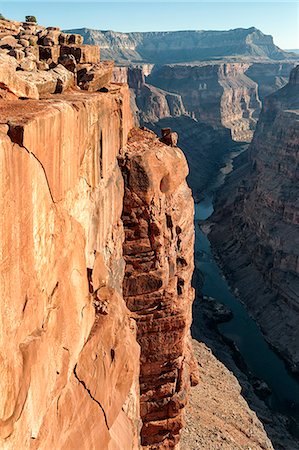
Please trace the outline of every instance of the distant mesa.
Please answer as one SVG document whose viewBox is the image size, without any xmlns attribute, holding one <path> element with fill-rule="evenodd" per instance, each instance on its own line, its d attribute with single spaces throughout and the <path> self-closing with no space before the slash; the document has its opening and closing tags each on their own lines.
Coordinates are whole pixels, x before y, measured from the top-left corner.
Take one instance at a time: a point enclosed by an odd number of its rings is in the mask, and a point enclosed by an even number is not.
<svg viewBox="0 0 299 450">
<path fill-rule="evenodd" d="M 165 64 L 200 61 L 211 59 L 217 60 L 222 59 L 237 59 L 244 58 L 248 60 L 258 60 L 262 59 L 273 60 L 284 60 L 298 58 L 296 54 L 281 49 L 274 44 L 272 36 L 264 34 L 254 26 L 247 29 L 239 28 L 226 31 L 178 31 L 156 32 L 138 32 L 124 33 L 112 31 L 102 31 L 85 28 L 66 31 L 70 33 L 81 34 L 87 44 L 100 45 L 103 59 L 112 59 L 119 63 L 131 62 L 136 63 L 161 63 Z"/>
</svg>

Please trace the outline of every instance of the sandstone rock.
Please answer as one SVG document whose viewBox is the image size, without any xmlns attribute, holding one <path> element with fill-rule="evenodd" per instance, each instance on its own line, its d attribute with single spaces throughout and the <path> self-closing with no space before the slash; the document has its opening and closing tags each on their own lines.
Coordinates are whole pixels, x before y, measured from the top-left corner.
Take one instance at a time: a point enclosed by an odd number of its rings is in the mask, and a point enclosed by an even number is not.
<svg viewBox="0 0 299 450">
<path fill-rule="evenodd" d="M 100 51 L 99 47 L 91 45 L 79 45 L 81 46 L 73 45 L 67 45 L 69 46 L 62 45 L 60 48 L 60 56 L 67 55 L 73 55 L 75 58 L 77 63 L 83 64 L 86 63 L 96 64 L 99 63 L 100 59 Z"/>
<path fill-rule="evenodd" d="M 39 40 L 41 45 L 46 46 L 52 46 L 57 45 L 59 44 L 59 40 L 60 32 L 58 31 L 51 31 L 49 32 Z"/>
<path fill-rule="evenodd" d="M 66 69 L 61 65 L 59 65 L 53 69 L 46 71 L 30 73 L 31 72 L 25 72 L 18 74 L 22 79 L 30 82 L 34 84 L 38 91 L 39 95 L 44 95 L 64 92 L 69 89 L 75 85 L 75 79 L 73 74 Z"/>
<path fill-rule="evenodd" d="M 17 61 L 10 56 L 4 55 L 0 55 L 0 86 L 4 89 L 12 93 L 18 97 L 35 99 L 39 98 L 38 90 L 34 84 L 27 80 L 24 80 L 16 71 Z"/>
<path fill-rule="evenodd" d="M 1 38 L 0 43 L 0 47 L 7 48 L 14 48 L 18 42 L 17 41 L 15 37 L 10 35 L 8 35 L 6 36 Z"/>
<path fill-rule="evenodd" d="M 125 192 L 123 216 L 125 231 L 124 253 L 126 262 L 126 272 L 124 282 L 124 293 L 127 304 L 136 320 L 138 341 L 141 347 L 140 385 L 141 391 L 141 413 L 143 424 L 141 435 L 143 445 L 155 448 L 175 448 L 178 442 L 180 430 L 183 425 L 183 410 L 186 405 L 191 376 L 190 372 L 192 357 L 189 344 L 189 331 L 193 293 L 190 283 L 193 269 L 193 206 L 190 192 L 185 181 L 188 170 L 182 151 L 163 145 L 152 132 L 135 130 L 132 133 L 121 162 L 125 183 Z M 177 262 L 181 258 L 186 262 L 183 266 Z"/>
<path fill-rule="evenodd" d="M 77 34 L 64 34 L 64 33 L 60 35 L 60 44 L 75 45 L 82 45 L 84 40 L 84 39 L 81 35 Z"/>
<path fill-rule="evenodd" d="M 80 30 L 68 30 L 68 32 L 80 32 L 87 43 L 93 43 L 101 46 L 103 59 L 113 59 L 120 65 L 126 65 L 130 62 L 135 61 L 159 65 L 166 64 L 191 63 L 195 61 L 222 60 L 230 58 L 234 60 L 241 58 L 246 60 L 251 59 L 258 60 L 298 60 L 298 55 L 284 51 L 274 44 L 272 36 L 264 34 L 254 27 L 246 29 L 240 28 L 222 31 L 182 31 L 131 33 L 123 33 L 111 31 L 103 31 L 85 28 Z"/>
<path fill-rule="evenodd" d="M 49 70 L 49 65 L 44 61 L 37 61 L 36 63 L 37 65 L 37 69 L 40 70 Z"/>
<path fill-rule="evenodd" d="M 87 69 L 86 68 L 82 69 L 78 72 L 78 84 L 81 89 L 89 91 L 95 91 L 99 90 L 105 86 L 106 86 L 111 82 L 114 63 L 111 61 L 105 61 L 107 62 L 102 62 L 98 64 L 94 65 Z"/>
<path fill-rule="evenodd" d="M 123 182 L 116 158 L 125 142 L 132 123 L 129 106 L 129 92 L 126 87 L 114 86 L 114 91 L 107 94 L 92 94 L 74 92 L 38 101 L 0 101 L 1 122 L 8 125 L 0 130 L 1 149 L 0 174 L 1 236 L 0 245 L 4 263 L 1 272 L 3 302 L 0 306 L 1 342 L 1 388 L 0 413 L 2 422 L 0 447 L 38 449 L 61 448 L 72 450 L 80 444 L 80 449 L 88 450 L 92 448 L 127 449 L 138 449 L 139 411 L 139 350 L 136 340 L 136 330 L 121 294 L 124 265 L 122 257 L 123 228 L 121 221 Z M 108 315 L 96 312 L 88 286 L 87 268 L 91 268 L 94 284 L 99 283 L 101 301 L 106 302 Z"/>
<path fill-rule="evenodd" d="M 39 59 L 42 60 L 46 61 L 48 63 L 53 61 L 53 62 L 57 64 L 60 54 L 60 48 L 59 46 L 49 47 L 39 45 L 38 47 L 39 51 Z"/>
<path fill-rule="evenodd" d="M 149 75 L 146 82 L 166 91 L 171 91 L 181 96 L 185 109 L 197 119 L 203 121 L 217 129 L 225 128 L 231 131 L 232 138 L 237 141 L 251 141 L 261 106 L 258 96 L 257 84 L 246 76 L 245 72 L 248 68 L 248 64 L 240 63 L 200 63 L 189 66 L 183 65 L 163 66 Z"/>
<path fill-rule="evenodd" d="M 30 58 L 27 57 L 20 61 L 19 68 L 24 71 L 32 72 L 37 70 L 37 66 L 35 61 Z"/>
<path fill-rule="evenodd" d="M 59 64 L 61 64 L 68 70 L 72 72 L 75 72 L 76 70 L 76 61 L 74 56 L 72 55 L 62 55 L 64 56 L 60 56 L 58 60 Z"/>
<path fill-rule="evenodd" d="M 23 38 L 19 40 L 19 43 L 24 47 L 28 47 L 30 44 L 29 40 L 27 40 Z"/>
<path fill-rule="evenodd" d="M 161 131 L 162 136 L 161 141 L 162 142 L 173 147 L 177 146 L 178 136 L 178 134 L 174 132 L 172 132 L 170 128 L 162 128 Z"/>
<path fill-rule="evenodd" d="M 8 55 L 11 56 L 17 60 L 17 61 L 21 61 L 25 56 L 25 52 L 23 50 L 19 49 L 14 49 L 9 51 Z"/>
</svg>

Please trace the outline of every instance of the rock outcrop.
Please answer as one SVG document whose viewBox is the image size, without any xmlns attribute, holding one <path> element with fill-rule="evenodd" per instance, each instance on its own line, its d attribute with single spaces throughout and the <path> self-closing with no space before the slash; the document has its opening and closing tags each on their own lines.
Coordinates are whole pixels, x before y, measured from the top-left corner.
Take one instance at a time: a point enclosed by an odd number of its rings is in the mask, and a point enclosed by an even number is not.
<svg viewBox="0 0 299 450">
<path fill-rule="evenodd" d="M 141 445 L 153 449 L 172 448 L 178 444 L 190 384 L 196 384 L 196 370 L 189 341 L 193 293 L 191 279 L 193 268 L 193 201 L 185 180 L 188 171 L 186 160 L 178 148 L 165 145 L 151 132 L 134 130 L 128 85 L 111 83 L 113 63 L 98 61 L 99 48 L 84 47 L 81 37 L 62 34 L 58 28 L 45 29 L 35 24 L 1 21 L 0 59 L 1 89 L 0 109 L 1 173 L 0 202 L 1 208 L 0 241 L 2 297 L 0 308 L 1 347 L 0 447 L 4 449 L 73 449 L 79 446 L 83 450 L 137 450 Z M 19 60 L 5 51 L 27 45 L 29 35 L 36 53 L 49 47 L 52 61 L 36 58 L 34 68 L 27 63 L 34 60 L 27 55 Z"/>
<path fill-rule="evenodd" d="M 241 296 L 261 326 L 267 338 L 288 362 L 294 371 L 299 372 L 298 330 L 299 255 L 298 251 L 299 245 L 298 165 L 299 159 L 299 65 L 291 73 L 289 83 L 283 88 L 265 99 L 263 108 L 250 150 L 250 158 L 248 163 L 239 168 L 224 188 L 224 192 L 220 197 L 214 218 L 216 225 L 212 230 L 211 237 L 218 250 L 233 283 L 238 289 Z"/>
<path fill-rule="evenodd" d="M 137 322 L 137 338 L 141 348 L 140 384 L 142 428 L 141 433 L 142 444 L 150 449 L 163 448 L 172 449 L 178 444 L 180 431 L 183 425 L 183 413 L 187 400 L 190 383 L 195 384 L 197 375 L 190 344 L 190 328 L 192 316 L 191 308 L 194 294 L 190 284 L 193 271 L 193 253 L 194 237 L 193 216 L 194 212 L 191 192 L 185 181 L 188 169 L 183 153 L 176 147 L 170 147 L 160 142 L 152 131 L 133 131 L 121 161 L 125 184 L 125 194 L 123 216 L 125 232 L 124 257 L 126 262 L 124 285 L 124 297 Z"/>
<path fill-rule="evenodd" d="M 1 325 L 1 449 L 37 449 L 60 448 L 73 449 L 79 439 L 81 449 L 114 448 L 130 448 L 138 446 L 139 396 L 138 380 L 139 368 L 139 348 L 136 342 L 135 327 L 122 297 L 121 288 L 124 266 L 122 256 L 123 227 L 121 221 L 123 182 L 116 158 L 131 126 L 128 91 L 126 87 L 112 86 L 109 93 L 86 94 L 82 92 L 63 94 L 37 102 L 33 100 L 2 100 L 0 107 L 1 129 L 1 264 L 2 296 L 0 317 Z"/>
<path fill-rule="evenodd" d="M 253 27 L 247 29 L 239 28 L 226 31 L 178 31 L 133 33 L 123 33 L 112 31 L 103 31 L 84 28 L 67 31 L 82 35 L 87 43 L 99 45 L 105 58 L 112 59 L 121 64 L 128 62 L 141 63 L 167 64 L 198 61 L 210 59 L 234 58 L 237 60 L 241 58 L 280 60 L 298 58 L 294 53 L 283 51 L 274 44 L 272 36 L 263 34 L 260 30 Z"/>
<path fill-rule="evenodd" d="M 18 97 L 36 99 L 48 94 L 61 93 L 78 84 L 82 90 L 97 91 L 104 87 L 112 80 L 113 62 L 100 62 L 100 49 L 96 46 L 83 44 L 83 37 L 79 35 L 62 33 L 58 27 L 50 27 L 46 28 L 35 23 L 19 22 L 14 22 L 6 20 L 0 20 L 0 54 L 1 58 L 0 81 L 0 89 L 6 94 L 8 90 Z"/>
</svg>

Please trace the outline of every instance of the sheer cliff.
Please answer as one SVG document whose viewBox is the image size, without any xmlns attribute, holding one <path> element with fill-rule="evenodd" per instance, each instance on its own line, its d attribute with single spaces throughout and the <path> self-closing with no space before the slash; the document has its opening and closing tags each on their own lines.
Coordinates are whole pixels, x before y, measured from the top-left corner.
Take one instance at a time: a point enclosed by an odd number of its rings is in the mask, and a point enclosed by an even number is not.
<svg viewBox="0 0 299 450">
<path fill-rule="evenodd" d="M 75 449 L 80 441 L 80 449 L 136 449 L 140 447 L 140 433 L 144 445 L 173 448 L 178 441 L 191 378 L 196 383 L 196 371 L 189 339 L 193 293 L 190 283 L 192 273 L 193 205 L 191 194 L 185 183 L 187 165 L 181 150 L 167 146 L 150 134 L 140 131 L 134 141 L 128 85 L 111 84 L 111 65 L 99 63 L 99 48 L 83 45 L 80 36 L 62 34 L 57 28 L 46 29 L 37 25 L 2 21 L 1 88 L 0 112 L 1 130 L 1 265 L 2 297 L 0 313 L 1 333 L 1 448 Z M 35 43 L 29 51 L 19 43 L 25 34 Z M 11 55 L 18 51 L 25 53 L 18 59 Z M 155 172 L 151 166 L 151 155 L 155 155 Z M 30 61 L 34 63 L 29 70 L 23 70 Z M 159 355 L 156 346 L 159 341 L 161 350 Z M 182 169 L 177 178 L 176 166 Z M 172 219 L 175 229 L 169 228 Z M 45 47 L 51 42 L 45 56 Z"/>
<path fill-rule="evenodd" d="M 214 218 L 216 224 L 213 229 L 211 235 L 233 283 L 261 326 L 267 338 L 288 362 L 293 370 L 299 372 L 298 338 L 298 293 L 299 289 L 298 266 L 298 228 L 299 224 L 298 195 L 299 130 L 298 126 L 299 96 L 299 65 L 291 72 L 289 83 L 283 88 L 265 99 L 263 108 L 250 150 L 250 155 L 248 163 L 240 167 L 224 188 L 223 193 L 220 197 Z"/>
<path fill-rule="evenodd" d="M 84 44 L 81 36 L 63 33 L 56 27 L 46 28 L 36 24 L 0 20 L 0 203 L 1 207 L 0 232 L 1 277 L 0 328 L 1 391 L 0 406 L 0 447 L 6 450 L 35 449 L 96 450 L 178 449 L 190 385 L 198 384 L 198 364 L 193 355 L 190 336 L 191 310 L 194 293 L 191 284 L 193 265 L 193 200 L 185 179 L 189 171 L 183 152 L 174 145 L 166 145 L 151 131 L 134 128 L 129 87 L 125 84 L 111 82 L 113 62 L 100 62 L 100 48 Z M 258 420 L 253 429 L 262 443 L 268 441 Z"/>
</svg>

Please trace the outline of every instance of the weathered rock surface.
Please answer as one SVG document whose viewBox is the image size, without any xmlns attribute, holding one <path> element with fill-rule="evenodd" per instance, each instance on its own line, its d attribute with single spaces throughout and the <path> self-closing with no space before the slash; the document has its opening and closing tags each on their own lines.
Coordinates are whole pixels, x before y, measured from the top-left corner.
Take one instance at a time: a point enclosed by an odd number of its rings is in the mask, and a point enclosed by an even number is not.
<svg viewBox="0 0 299 450">
<path fill-rule="evenodd" d="M 220 59 L 225 57 L 234 58 L 249 58 L 277 60 L 296 58 L 296 55 L 282 50 L 274 44 L 272 36 L 263 34 L 260 30 L 253 27 L 246 29 L 241 28 L 225 31 L 180 31 L 132 33 L 125 33 L 95 30 L 84 28 L 67 31 L 82 35 L 88 44 L 95 44 L 100 46 L 104 58 L 112 59 L 121 64 L 128 61 L 136 63 L 153 63 L 166 64 L 197 61 L 211 59 Z"/>
<path fill-rule="evenodd" d="M 39 95 L 37 87 L 32 83 L 28 80 L 22 79 L 16 71 L 16 60 L 12 57 L 8 55 L 3 54 L 2 56 L 0 53 L 0 86 L 1 90 L 12 93 L 17 97 L 23 98 L 38 99 Z"/>
<path fill-rule="evenodd" d="M 211 237 L 219 252 L 220 256 L 224 261 L 232 282 L 237 286 L 241 297 L 260 324 L 267 338 L 288 362 L 294 371 L 299 372 L 298 328 L 299 280 L 299 207 L 298 203 L 299 121 L 299 66 L 292 71 L 288 85 L 265 99 L 263 110 L 250 149 L 249 163 L 238 170 L 224 188 L 223 196 L 220 197 L 214 218 L 216 225 L 212 230 Z"/>
<path fill-rule="evenodd" d="M 257 84 L 246 76 L 245 72 L 248 68 L 248 64 L 240 63 L 224 63 L 220 64 L 206 63 L 194 66 L 182 65 L 165 66 L 152 72 L 147 79 L 147 82 L 162 89 L 168 90 L 181 96 L 185 108 L 193 117 L 206 123 L 217 129 L 226 128 L 231 130 L 232 138 L 237 141 L 247 141 L 251 139 L 261 107 L 257 91 Z"/>
<path fill-rule="evenodd" d="M 189 340 L 193 294 L 191 279 L 193 268 L 193 201 L 185 180 L 188 170 L 186 160 L 176 146 L 177 134 L 169 133 L 165 137 L 173 147 L 164 144 L 151 132 L 134 131 L 127 146 L 127 137 L 133 125 L 128 85 L 111 83 L 113 62 L 93 64 L 91 55 L 97 55 L 100 49 L 83 46 L 81 37 L 62 34 L 58 28 L 3 21 L 4 33 L 9 32 L 2 46 L 27 45 L 30 41 L 34 49 L 19 60 L 0 49 L 2 76 L 0 108 L 1 174 L 0 200 L 1 212 L 1 263 L 2 299 L 0 309 L 1 347 L 0 447 L 6 450 L 63 448 L 72 450 L 79 445 L 82 450 L 137 450 L 140 446 L 140 428 L 143 444 L 149 448 L 172 448 L 178 443 L 190 384 L 196 383 L 196 372 Z M 129 229 L 129 221 L 141 220 Z M 156 343 L 164 344 L 158 353 Z M 121 214 L 125 224 L 125 234 Z"/>
<path fill-rule="evenodd" d="M 52 448 L 74 449 L 80 440 L 81 449 L 138 448 L 139 396 L 138 388 L 139 356 L 135 327 L 121 294 L 124 265 L 122 255 L 123 228 L 121 220 L 123 189 L 123 180 L 117 162 L 117 155 L 126 142 L 126 137 L 131 125 L 128 88 L 115 85 L 110 93 L 96 94 L 70 93 L 37 102 L 33 100 L 1 101 L 0 110 L 1 132 L 1 265 L 2 295 L 0 319 L 1 323 L 1 449 L 45 449 Z"/>
<path fill-rule="evenodd" d="M 1 65 L 0 76 L 0 89 L 7 91 L 10 86 L 10 92 L 20 98 L 26 98 L 37 99 L 41 96 L 56 93 L 60 93 L 73 88 L 78 84 L 82 90 L 97 91 L 104 87 L 108 87 L 112 77 L 113 62 L 100 62 L 100 49 L 96 46 L 83 44 L 83 38 L 79 35 L 62 33 L 59 28 L 51 27 L 46 28 L 36 24 L 29 24 L 25 22 L 14 22 L 7 20 L 0 20 L 0 61 Z"/>
<path fill-rule="evenodd" d="M 196 372 L 190 345 L 191 308 L 194 295 L 191 283 L 193 268 L 193 245 L 194 239 L 193 216 L 193 201 L 185 180 L 188 170 L 187 164 L 182 152 L 176 147 L 167 146 L 159 141 L 155 134 L 149 131 L 133 130 L 121 161 L 121 165 L 125 183 L 125 192 L 123 218 L 125 232 L 124 255 L 126 263 L 124 285 L 124 297 L 137 322 L 137 338 L 141 348 L 140 380 L 142 429 L 141 438 L 143 446 L 150 449 L 174 448 L 178 444 L 180 431 L 183 426 L 183 413 L 187 400 L 190 383 L 196 383 Z"/>
<path fill-rule="evenodd" d="M 191 450 L 221 450 L 241 450 L 245 449 L 264 450 L 274 450 L 272 445 L 255 413 L 250 409 L 241 394 L 241 388 L 233 374 L 221 363 L 215 357 L 206 345 L 193 340 L 192 342 L 199 368 L 200 377 L 198 386 L 192 389 L 189 404 L 186 410 L 186 426 L 182 434 L 181 448 Z"/>
</svg>

